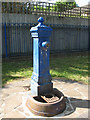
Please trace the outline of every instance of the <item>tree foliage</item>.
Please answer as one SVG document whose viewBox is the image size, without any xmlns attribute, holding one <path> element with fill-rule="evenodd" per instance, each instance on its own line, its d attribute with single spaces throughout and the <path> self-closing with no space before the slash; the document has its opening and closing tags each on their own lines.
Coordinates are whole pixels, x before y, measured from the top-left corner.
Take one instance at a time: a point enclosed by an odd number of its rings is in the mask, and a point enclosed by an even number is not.
<svg viewBox="0 0 90 120">
<path fill-rule="evenodd" d="M 62 12 L 68 10 L 68 9 L 72 9 L 76 7 L 76 2 L 56 2 L 56 5 L 55 3 L 53 10 L 54 8 L 54 11 Z"/>
</svg>

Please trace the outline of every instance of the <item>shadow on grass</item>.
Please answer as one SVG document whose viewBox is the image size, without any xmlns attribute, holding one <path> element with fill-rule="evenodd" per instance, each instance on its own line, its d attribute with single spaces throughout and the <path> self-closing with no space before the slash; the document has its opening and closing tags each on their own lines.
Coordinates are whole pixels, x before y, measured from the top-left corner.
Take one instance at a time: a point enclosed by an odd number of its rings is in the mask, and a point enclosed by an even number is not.
<svg viewBox="0 0 90 120">
<path fill-rule="evenodd" d="M 19 60 L 14 61 L 16 60 L 12 61 L 9 62 L 8 60 L 8 62 L 6 61 L 2 63 L 2 81 L 3 85 L 9 81 L 16 80 L 17 78 L 17 80 L 28 77 L 31 77 L 32 71 L 32 60 L 24 60 L 23 62 L 23 58 L 22 60 L 17 61 Z"/>
<path fill-rule="evenodd" d="M 63 79 L 60 80 L 63 80 L 66 82 L 72 82 L 72 83 L 76 81 L 86 83 L 87 85 L 88 81 L 88 63 L 87 65 L 88 61 L 88 56 L 70 56 L 62 57 L 58 56 L 54 58 L 52 57 L 50 57 L 50 73 L 52 77 L 55 77 L 60 79 L 61 78 L 65 78 Z M 17 79 L 18 80 L 22 78 L 27 78 L 25 77 L 31 78 L 32 73 L 33 71 L 32 60 L 30 59 L 31 60 L 25 59 L 23 61 L 23 57 L 21 60 L 14 60 L 16 59 L 12 60 L 4 61 L 2 65 L 2 70 L 3 84 L 4 84 L 8 81 Z"/>
</svg>

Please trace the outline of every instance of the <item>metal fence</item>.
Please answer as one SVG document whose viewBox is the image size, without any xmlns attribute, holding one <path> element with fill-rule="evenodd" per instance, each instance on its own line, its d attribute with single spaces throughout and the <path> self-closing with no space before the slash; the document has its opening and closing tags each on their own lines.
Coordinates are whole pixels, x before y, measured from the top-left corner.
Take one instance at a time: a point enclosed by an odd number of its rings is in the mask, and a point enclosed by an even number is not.
<svg viewBox="0 0 90 120">
<path fill-rule="evenodd" d="M 3 2 L 2 5 L 2 13 L 15 13 L 20 14 L 18 13 L 25 14 L 34 14 L 43 15 L 41 14 L 46 15 L 58 16 L 67 17 L 73 17 L 86 18 L 90 18 L 90 8 L 84 7 L 77 7 L 71 3 L 67 5 L 68 4 L 64 5 L 55 3 L 39 2 L 26 2 L 28 3 L 24 2 L 26 3 L 22 2 L 21 3 L 17 2 Z"/>
<path fill-rule="evenodd" d="M 88 26 L 82 25 L 75 25 L 65 24 L 65 22 L 66 21 L 62 22 L 64 19 L 61 20 L 61 24 L 58 23 L 60 22 L 57 22 L 57 17 L 53 17 L 54 18 L 56 18 L 54 23 L 56 23 L 58 24 L 51 24 L 50 21 L 52 17 L 53 16 L 49 16 L 51 15 L 55 16 L 82 17 L 82 16 L 88 18 L 88 17 L 84 15 L 87 14 L 89 16 L 89 8 L 82 8 L 76 7 L 71 5 L 70 9 L 66 6 L 62 9 L 57 8 L 56 9 L 55 4 L 49 3 L 34 2 L 30 3 L 21 3 L 7 2 L 9 3 L 3 2 L 2 5 L 2 13 L 3 18 L 2 29 L 2 55 L 7 57 L 14 56 L 19 56 L 26 55 L 30 56 L 32 54 L 33 42 L 30 33 L 30 29 L 31 27 L 36 25 L 35 20 L 38 16 L 37 14 L 44 15 L 49 15 L 48 20 L 49 18 L 49 21 L 47 25 L 51 26 L 53 28 L 52 35 L 50 41 L 50 52 L 52 53 L 61 52 L 65 51 L 66 52 L 87 50 L 90 49 L 90 46 L 88 46 L 88 39 L 89 41 L 88 34 L 88 30 L 90 29 Z M 32 23 L 33 21 L 29 23 L 28 21 L 31 19 L 30 17 L 32 17 L 32 20 L 34 19 L 34 23 Z M 29 16 L 29 14 L 35 14 L 37 15 L 31 15 Z M 65 19 L 67 21 L 71 22 L 70 21 Z M 78 20 L 79 19 L 75 20 L 78 21 Z M 73 18 L 68 18 L 71 19 Z"/>
<path fill-rule="evenodd" d="M 2 31 L 3 29 L 2 37 L 3 35 L 2 48 L 2 53 L 3 57 L 18 56 L 28 55 L 29 57 L 32 53 L 32 39 L 30 35 L 30 27 L 31 27 L 36 24 L 31 24 L 27 23 L 29 24 L 21 23 L 7 23 L 9 24 L 4 23 L 2 29 L 3 27 Z"/>
<path fill-rule="evenodd" d="M 68 25 L 57 25 L 51 24 L 53 25 L 48 24 L 52 27 L 53 30 L 52 35 L 50 39 L 50 53 L 58 53 L 63 52 L 80 51 L 84 51 L 88 50 L 88 26 L 84 26 Z M 29 31 L 31 27 L 37 25 L 33 23 L 11 23 L 3 24 L 3 39 L 2 44 L 3 52 L 2 50 L 3 56 L 3 57 L 6 56 L 6 57 L 15 56 L 21 56 L 25 55 L 29 56 L 31 55 L 33 50 L 32 51 L 33 42 Z"/>
</svg>

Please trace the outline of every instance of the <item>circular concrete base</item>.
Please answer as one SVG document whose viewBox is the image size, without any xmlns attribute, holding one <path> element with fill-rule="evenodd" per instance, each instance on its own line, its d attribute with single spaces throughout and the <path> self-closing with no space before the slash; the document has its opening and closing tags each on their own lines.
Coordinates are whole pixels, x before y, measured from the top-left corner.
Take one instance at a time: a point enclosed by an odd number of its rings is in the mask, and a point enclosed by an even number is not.
<svg viewBox="0 0 90 120">
<path fill-rule="evenodd" d="M 63 93 L 62 93 L 58 90 L 57 89 L 53 89 L 52 93 L 48 93 L 47 95 L 43 96 L 32 96 L 30 95 L 27 100 L 26 102 L 26 106 L 28 107 L 31 112 L 37 115 L 49 117 L 62 113 L 65 109 L 66 107 L 65 99 Z M 52 95 L 53 93 L 54 97 Z"/>
</svg>

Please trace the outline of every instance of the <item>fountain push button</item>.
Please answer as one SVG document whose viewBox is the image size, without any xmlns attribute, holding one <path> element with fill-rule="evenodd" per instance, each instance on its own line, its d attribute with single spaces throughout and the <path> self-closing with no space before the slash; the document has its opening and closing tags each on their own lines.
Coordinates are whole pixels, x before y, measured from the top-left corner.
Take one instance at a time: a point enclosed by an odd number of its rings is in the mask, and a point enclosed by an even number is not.
<svg viewBox="0 0 90 120">
<path fill-rule="evenodd" d="M 42 42 L 42 47 L 45 51 L 46 50 L 49 48 L 49 42 L 45 41 L 46 42 Z"/>
</svg>

